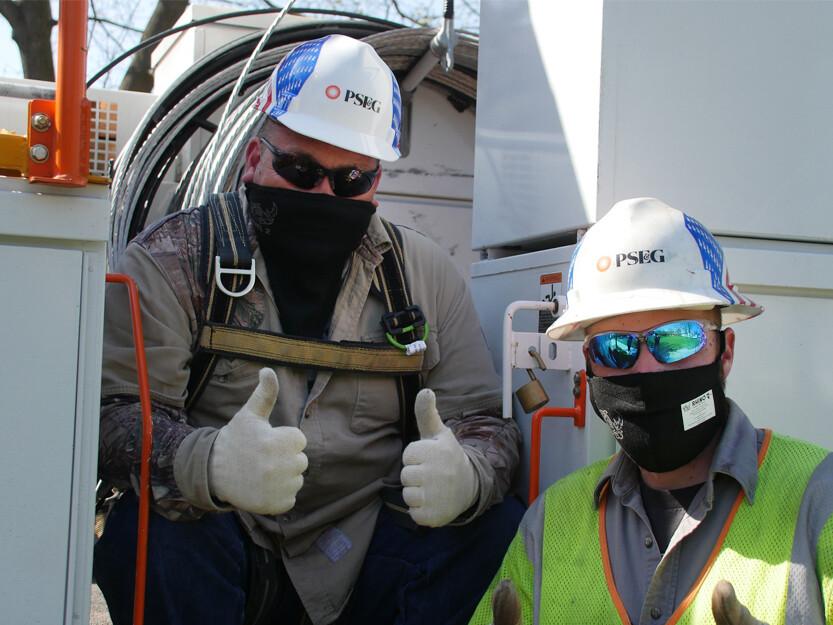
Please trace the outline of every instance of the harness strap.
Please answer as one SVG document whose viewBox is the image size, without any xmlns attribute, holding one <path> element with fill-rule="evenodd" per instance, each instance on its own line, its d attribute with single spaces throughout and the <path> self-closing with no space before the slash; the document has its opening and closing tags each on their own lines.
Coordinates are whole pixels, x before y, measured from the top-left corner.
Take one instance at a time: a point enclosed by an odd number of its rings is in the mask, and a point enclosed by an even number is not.
<svg viewBox="0 0 833 625">
<path fill-rule="evenodd" d="M 200 268 L 200 277 L 202 284 L 206 285 L 208 299 L 204 311 L 203 327 L 208 322 L 229 324 L 233 316 L 236 298 L 229 295 L 227 290 L 218 289 L 215 282 L 216 256 L 226 268 L 241 269 L 253 262 L 246 236 L 245 222 L 240 201 L 236 191 L 220 194 L 212 194 L 209 198 L 209 204 L 199 208 L 202 221 L 202 247 L 203 253 Z M 217 362 L 218 355 L 197 348 L 192 357 L 185 406 L 186 411 L 195 405 L 210 379 Z M 243 280 L 243 274 L 230 274 L 231 292 L 238 292 Z"/>
<path fill-rule="evenodd" d="M 195 352 L 192 358 L 186 410 L 195 405 L 211 377 L 219 357 L 242 357 L 274 364 L 334 370 L 348 370 L 395 375 L 399 408 L 403 446 L 418 438 L 414 409 L 415 398 L 422 385 L 420 373 L 423 362 L 423 353 L 406 353 L 399 349 L 373 344 L 308 340 L 231 326 L 236 297 L 246 293 L 254 283 L 254 266 L 241 204 L 236 191 L 211 195 L 207 206 L 201 207 L 203 256 L 200 269 L 201 283 L 206 285 L 208 298 Z M 391 241 L 391 247 L 375 271 L 374 283 L 385 304 L 386 314 L 382 321 L 386 331 L 395 333 L 398 343 L 410 343 L 424 338 L 425 325 L 418 307 L 413 307 L 405 275 L 401 232 L 383 218 L 382 223 Z M 249 284 L 241 291 L 241 285 L 248 274 Z M 221 284 L 226 275 L 232 284 Z"/>
<path fill-rule="evenodd" d="M 234 357 L 246 357 L 253 360 L 286 366 L 301 366 L 324 370 L 339 370 L 385 374 L 419 373 L 423 362 L 423 353 L 408 356 L 402 351 L 383 343 L 340 342 L 291 337 L 286 335 L 219 324 L 207 323 L 202 328 L 198 344 L 201 349 L 216 355 Z"/>
<path fill-rule="evenodd" d="M 396 312 L 411 309 L 412 305 L 404 269 L 404 255 L 402 247 L 402 236 L 399 230 L 386 220 L 382 219 L 382 223 L 391 241 L 391 250 L 384 255 L 383 261 L 376 269 L 376 278 L 388 313 L 385 318 L 395 317 Z M 422 378 L 417 372 L 410 375 L 403 375 L 397 378 L 397 392 L 400 408 L 401 433 L 403 448 L 413 441 L 419 438 L 414 409 L 416 396 L 422 387 Z M 414 332 L 408 337 L 411 341 L 423 338 Z M 407 358 L 414 358 L 418 354 L 411 354 Z"/>
</svg>

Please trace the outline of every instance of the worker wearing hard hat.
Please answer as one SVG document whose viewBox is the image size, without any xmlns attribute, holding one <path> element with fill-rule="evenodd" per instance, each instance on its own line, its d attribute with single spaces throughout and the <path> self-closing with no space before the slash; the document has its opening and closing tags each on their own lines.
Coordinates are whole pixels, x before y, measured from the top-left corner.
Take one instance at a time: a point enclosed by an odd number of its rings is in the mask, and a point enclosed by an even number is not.
<svg viewBox="0 0 833 625">
<path fill-rule="evenodd" d="M 578 470 L 550 487 L 528 511 L 493 583 L 508 578 L 513 583 L 524 624 L 627 623 L 682 623 L 727 625 L 833 623 L 833 457 L 823 449 L 754 427 L 738 405 L 723 395 L 733 362 L 736 335 L 727 325 L 757 316 L 763 309 L 740 294 L 730 282 L 721 247 L 704 226 L 691 217 L 651 197 L 620 201 L 579 241 L 570 266 L 566 312 L 547 330 L 551 339 L 583 341 L 592 406 L 609 427 L 621 450 L 611 458 Z M 491 623 L 491 588 L 480 603 L 472 624 Z M 507 584 L 500 585 L 495 612 L 507 613 Z"/>
<path fill-rule="evenodd" d="M 153 410 L 152 494 L 146 624 L 191 624 L 466 623 L 521 520 L 522 504 L 505 496 L 518 462 L 520 435 L 515 423 L 500 416 L 500 389 L 465 281 L 438 247 L 417 232 L 389 225 L 376 212 L 381 160 L 398 159 L 401 104 L 396 78 L 370 45 L 335 34 L 299 45 L 284 58 L 253 103 L 264 119 L 246 148 L 241 192 L 211 195 L 206 206 L 176 213 L 141 233 L 124 252 L 119 270 L 134 277 L 141 291 Z M 107 296 L 99 474 L 126 493 L 114 506 L 95 551 L 95 574 L 116 625 L 131 622 L 137 484 L 139 480 L 139 408 L 126 298 L 114 289 Z"/>
</svg>

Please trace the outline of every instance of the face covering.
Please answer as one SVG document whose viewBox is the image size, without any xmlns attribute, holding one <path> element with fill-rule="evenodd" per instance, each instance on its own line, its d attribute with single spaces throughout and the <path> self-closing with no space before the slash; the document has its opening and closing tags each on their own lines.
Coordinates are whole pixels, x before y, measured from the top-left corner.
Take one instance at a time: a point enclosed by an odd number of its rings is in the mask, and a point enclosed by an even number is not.
<svg viewBox="0 0 833 625">
<path fill-rule="evenodd" d="M 625 452 L 637 465 L 651 472 L 666 472 L 681 467 L 695 458 L 712 440 L 723 427 L 728 416 L 728 407 L 722 387 L 720 375 L 720 361 L 719 356 L 714 363 L 699 367 L 652 373 L 643 373 L 610 377 L 589 377 L 591 403 L 598 414 L 608 425 L 617 441 Z"/>
<path fill-rule="evenodd" d="M 261 186 L 249 182 L 246 186 L 249 214 L 265 261 L 270 284 L 280 315 L 282 327 L 286 334 L 321 339 L 330 320 L 336 299 L 340 289 L 344 267 L 350 255 L 360 245 L 376 207 L 370 202 L 354 200 L 330 195 Z"/>
</svg>

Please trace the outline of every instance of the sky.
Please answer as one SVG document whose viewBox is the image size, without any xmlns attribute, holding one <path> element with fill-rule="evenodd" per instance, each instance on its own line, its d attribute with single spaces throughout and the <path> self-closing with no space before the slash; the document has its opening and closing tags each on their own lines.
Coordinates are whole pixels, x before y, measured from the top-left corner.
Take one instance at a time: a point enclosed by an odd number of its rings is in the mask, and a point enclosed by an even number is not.
<svg viewBox="0 0 833 625">
<path fill-rule="evenodd" d="M 87 62 L 88 76 L 92 75 L 121 52 L 139 42 L 141 34 L 104 24 L 90 26 L 88 35 L 91 39 Z M 135 0 L 129 3 L 122 0 L 91 0 L 97 15 L 115 22 L 143 28 L 154 8 L 157 0 Z M 409 25 L 396 11 L 391 0 L 297 0 L 294 6 L 303 7 L 335 8 L 384 18 Z M 0 17 L 0 77 L 23 78 L 22 69 L 18 48 L 12 39 L 11 29 L 7 21 Z M 476 32 L 479 28 L 479 0 L 456 0 L 455 5 L 455 27 Z M 398 5 L 405 14 L 413 16 L 440 16 L 443 10 L 443 0 L 398 0 Z M 265 8 L 269 5 L 263 0 L 192 0 L 192 4 L 207 4 L 221 6 L 231 11 L 247 8 Z M 96 83 L 97 88 L 116 88 L 129 64 L 128 58 L 113 72 Z M 59 0 L 51 0 L 53 14 L 57 19 Z M 57 26 L 53 31 L 53 52 L 57 38 Z M 273 0 L 272 5 L 282 6 L 281 0 Z"/>
</svg>

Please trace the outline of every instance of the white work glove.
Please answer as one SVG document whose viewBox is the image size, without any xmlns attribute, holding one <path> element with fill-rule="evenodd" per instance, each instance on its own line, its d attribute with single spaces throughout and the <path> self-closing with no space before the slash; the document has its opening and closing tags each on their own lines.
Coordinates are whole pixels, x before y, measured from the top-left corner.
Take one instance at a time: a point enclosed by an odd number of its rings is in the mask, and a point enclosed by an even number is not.
<svg viewBox="0 0 833 625">
<path fill-rule="evenodd" d="M 511 580 L 509 579 L 502 579 L 493 592 L 492 601 L 493 625 L 521 625 L 521 605 L 517 593 Z"/>
<path fill-rule="evenodd" d="M 416 397 L 415 412 L 421 440 L 410 443 L 403 452 L 401 479 L 403 487 L 403 499 L 409 507 L 409 513 L 414 522 L 423 526 L 440 527 L 455 519 L 475 502 L 479 489 L 478 480 L 471 461 L 449 428 L 444 425 L 436 408 L 435 393 L 429 389 L 422 389 Z"/>
<path fill-rule="evenodd" d="M 271 427 L 269 417 L 276 400 L 279 388 L 276 374 L 270 368 L 262 368 L 259 373 L 259 383 L 246 403 L 218 433 L 210 453 L 208 478 L 210 491 L 217 498 L 243 511 L 264 514 L 279 514 L 290 510 L 295 504 L 296 494 L 304 484 L 302 474 L 309 464 L 303 451 L 307 441 L 301 430 L 295 427 Z"/>
<path fill-rule="evenodd" d="M 715 586 L 712 596 L 712 610 L 716 625 L 767 625 L 767 624 L 754 618 L 746 607 L 737 598 L 732 584 L 726 580 L 721 580 Z"/>
</svg>

